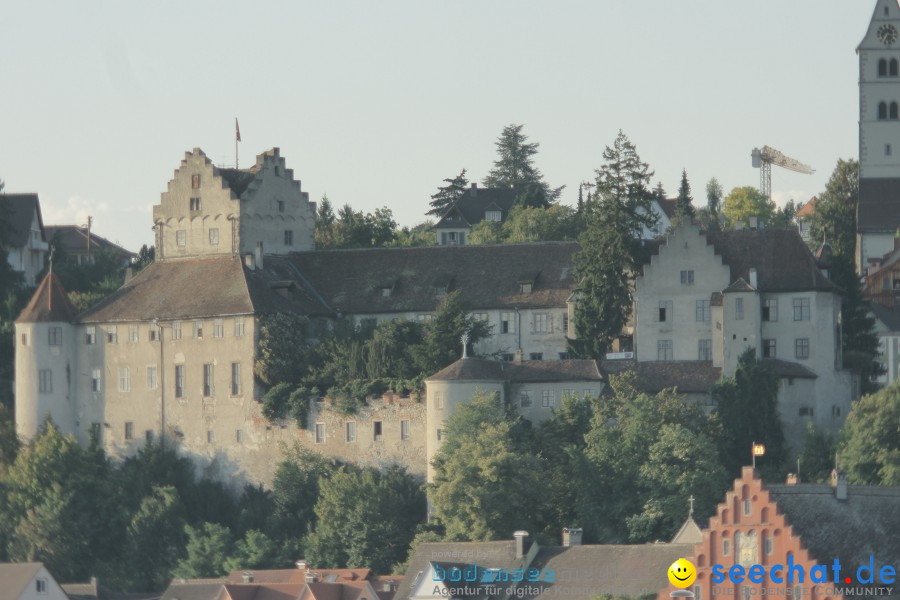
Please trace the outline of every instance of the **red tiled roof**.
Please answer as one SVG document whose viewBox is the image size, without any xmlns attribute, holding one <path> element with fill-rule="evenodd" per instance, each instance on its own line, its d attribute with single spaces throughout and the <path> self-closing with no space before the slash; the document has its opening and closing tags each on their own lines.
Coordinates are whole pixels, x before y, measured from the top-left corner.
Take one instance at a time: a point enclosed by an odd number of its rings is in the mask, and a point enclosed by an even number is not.
<svg viewBox="0 0 900 600">
<path fill-rule="evenodd" d="M 67 323 L 72 321 L 76 315 L 76 311 L 68 298 L 67 293 L 59 279 L 56 275 L 51 272 L 46 275 L 28 304 L 22 311 L 16 320 L 16 323 L 59 322 Z"/>
</svg>

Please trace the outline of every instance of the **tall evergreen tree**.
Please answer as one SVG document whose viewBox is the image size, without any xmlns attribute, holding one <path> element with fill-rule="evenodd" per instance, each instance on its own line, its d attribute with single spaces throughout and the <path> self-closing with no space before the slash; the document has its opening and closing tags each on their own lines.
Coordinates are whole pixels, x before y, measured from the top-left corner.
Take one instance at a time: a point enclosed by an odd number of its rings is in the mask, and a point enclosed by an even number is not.
<svg viewBox="0 0 900 600">
<path fill-rule="evenodd" d="M 570 350 L 578 356 L 600 358 L 604 356 L 613 339 L 620 335 L 630 315 L 632 304 L 633 274 L 639 270 L 639 243 L 636 238 L 643 226 L 651 227 L 656 219 L 652 209 L 652 194 L 648 188 L 649 181 L 653 174 L 646 162 L 642 162 L 635 147 L 621 130 L 612 146 L 606 148 L 603 154 L 605 164 L 598 169 L 593 200 L 585 205 L 585 231 L 579 236 L 580 248 L 573 260 L 577 285 L 575 291 L 577 299 L 575 314 L 576 339 L 570 341 Z"/>
<path fill-rule="evenodd" d="M 456 177 L 443 179 L 446 185 L 439 187 L 437 192 L 431 196 L 430 208 L 425 214 L 440 217 L 465 194 L 469 184 L 466 175 L 466 169 L 462 169 L 460 173 Z"/>
<path fill-rule="evenodd" d="M 332 247 L 334 243 L 334 225 L 336 220 L 332 204 L 328 198 L 327 194 L 323 194 L 318 206 L 314 235 L 317 248 L 322 249 L 326 249 Z"/>
<path fill-rule="evenodd" d="M 709 226 L 711 230 L 718 230 L 720 225 L 720 219 L 722 200 L 724 195 L 724 191 L 721 185 L 715 177 L 712 177 L 706 185 L 707 205 L 707 209 L 709 217 Z"/>
<path fill-rule="evenodd" d="M 694 216 L 694 208 L 692 204 L 693 199 L 691 193 L 691 188 L 686 174 L 686 170 L 683 169 L 676 205 L 676 211 L 679 216 L 690 219 Z"/>
<path fill-rule="evenodd" d="M 658 201 L 662 201 L 666 200 L 667 196 L 666 192 L 663 185 L 662 181 L 660 180 L 653 189 L 653 195 Z"/>
<path fill-rule="evenodd" d="M 859 191 L 859 164 L 855 159 L 839 160 L 826 185 L 826 190 L 818 196 L 811 222 L 811 238 L 817 243 L 828 242 L 835 254 L 855 259 L 856 239 L 856 208 Z"/>
<path fill-rule="evenodd" d="M 522 133 L 523 125 L 512 124 L 505 127 L 496 143 L 498 155 L 493 168 L 483 182 L 486 187 L 501 187 L 513 189 L 518 203 L 527 206 L 546 207 L 557 200 L 564 186 L 559 188 L 553 188 L 545 181 L 540 171 L 533 163 L 533 157 L 538 151 L 539 143 L 529 143 L 527 136 Z"/>
</svg>

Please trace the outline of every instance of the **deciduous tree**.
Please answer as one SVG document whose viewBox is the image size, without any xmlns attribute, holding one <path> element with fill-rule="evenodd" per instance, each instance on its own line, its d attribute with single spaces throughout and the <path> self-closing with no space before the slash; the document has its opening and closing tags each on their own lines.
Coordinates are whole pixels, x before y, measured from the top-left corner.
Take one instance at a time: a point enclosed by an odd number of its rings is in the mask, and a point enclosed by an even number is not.
<svg viewBox="0 0 900 600">
<path fill-rule="evenodd" d="M 854 402 L 843 428 L 839 446 L 838 465 L 847 472 L 848 482 L 855 484 L 882 485 L 893 486 L 900 485 L 900 420 L 900 384 L 894 384 L 876 393 L 865 396 Z"/>
<path fill-rule="evenodd" d="M 746 227 L 749 222 L 750 217 L 757 217 L 767 224 L 772 222 L 776 208 L 775 204 L 764 196 L 759 190 L 751 186 L 734 188 L 725 199 L 723 212 L 728 228 L 735 228 L 737 222 L 741 222 Z"/>
</svg>

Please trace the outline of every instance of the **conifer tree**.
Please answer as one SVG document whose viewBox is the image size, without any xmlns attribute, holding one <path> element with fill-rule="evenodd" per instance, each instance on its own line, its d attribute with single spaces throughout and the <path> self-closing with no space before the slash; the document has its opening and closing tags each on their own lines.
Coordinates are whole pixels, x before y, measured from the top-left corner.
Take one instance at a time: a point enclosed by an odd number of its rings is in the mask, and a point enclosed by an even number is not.
<svg viewBox="0 0 900 600">
<path fill-rule="evenodd" d="M 533 157 L 538 151 L 539 143 L 529 143 L 527 136 L 522 133 L 523 125 L 512 124 L 505 127 L 496 143 L 498 155 L 493 168 L 483 182 L 486 187 L 500 187 L 514 189 L 517 203 L 527 206 L 545 207 L 558 200 L 563 187 L 553 188 L 545 181 L 540 171 L 533 163 Z"/>
<path fill-rule="evenodd" d="M 683 171 L 676 204 L 676 213 L 681 217 L 691 219 L 694 215 L 694 209 L 692 205 L 693 198 L 692 198 L 690 185 L 686 174 L 686 170 L 683 169 Z"/>
<path fill-rule="evenodd" d="M 431 196 L 430 208 L 425 214 L 440 217 L 464 195 L 469 184 L 466 175 L 466 169 L 463 169 L 458 176 L 451 178 L 447 178 L 443 180 L 446 184 L 445 186 L 440 186 L 437 192 Z"/>
<path fill-rule="evenodd" d="M 709 180 L 706 187 L 707 201 L 707 210 L 709 215 L 710 229 L 719 230 L 721 205 L 724 192 L 721 185 L 715 177 Z"/>
</svg>

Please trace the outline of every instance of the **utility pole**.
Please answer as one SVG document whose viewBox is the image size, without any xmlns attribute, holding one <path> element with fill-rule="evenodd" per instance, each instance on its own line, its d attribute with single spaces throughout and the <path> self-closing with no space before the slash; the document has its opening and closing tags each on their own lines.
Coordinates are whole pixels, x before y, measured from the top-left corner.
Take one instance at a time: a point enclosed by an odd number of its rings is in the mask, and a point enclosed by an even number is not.
<svg viewBox="0 0 900 600">
<path fill-rule="evenodd" d="M 91 262 L 91 234 L 92 220 L 92 216 L 89 215 L 87 218 L 87 223 L 86 227 L 87 231 L 86 241 L 87 247 L 87 263 L 90 264 Z"/>
</svg>

